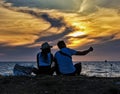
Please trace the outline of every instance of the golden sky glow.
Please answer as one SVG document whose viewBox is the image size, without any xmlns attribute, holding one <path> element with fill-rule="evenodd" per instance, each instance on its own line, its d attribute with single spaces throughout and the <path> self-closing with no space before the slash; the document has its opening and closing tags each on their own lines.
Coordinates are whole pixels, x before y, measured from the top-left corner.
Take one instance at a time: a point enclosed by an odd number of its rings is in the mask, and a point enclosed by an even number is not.
<svg viewBox="0 0 120 94">
<path fill-rule="evenodd" d="M 84 16 L 74 13 L 64 13 L 57 11 L 49 11 L 48 13 L 52 16 L 57 18 L 61 17 L 61 14 L 64 18 L 65 23 L 66 21 L 67 26 L 73 27 L 74 28 L 73 31 L 62 37 L 64 38 L 69 37 L 69 39 L 68 39 L 71 43 L 70 42 L 69 46 L 74 47 L 81 46 L 90 43 L 96 43 L 101 42 L 95 37 L 111 37 L 111 35 L 115 35 L 113 39 L 120 39 L 120 28 L 119 30 L 120 24 L 120 17 L 116 10 L 112 9 L 110 10 L 106 9 L 102 9 L 97 12 L 90 15 Z M 37 45 L 39 43 L 34 43 L 37 39 L 44 36 L 48 36 L 52 34 L 59 34 L 63 32 L 64 30 L 64 28 L 59 29 L 52 28 L 48 30 L 47 30 L 50 26 L 50 24 L 46 21 L 41 18 L 37 18 L 26 13 L 17 12 L 3 8 L 1 6 L 0 11 L 0 32 L 0 43 L 3 43 L 4 45 L 15 46 L 25 45 L 30 44 L 34 44 L 33 46 Z M 82 37 L 82 36 L 86 36 L 87 37 Z M 43 31 L 46 30 L 48 31 Z M 106 41 L 101 41 L 104 42 Z M 109 42 L 109 39 L 108 40 Z"/>
<path fill-rule="evenodd" d="M 75 32 L 70 34 L 67 36 L 75 37 L 85 35 L 85 33 L 81 31 L 77 31 Z"/>
<path fill-rule="evenodd" d="M 47 6 L 46 8 L 42 7 L 36 7 L 36 5 L 32 4 L 29 5 L 30 2 L 26 1 L 26 6 L 24 6 L 18 5 L 22 7 L 20 7 L 12 5 L 13 1 L 17 4 L 19 3 L 15 0 L 10 0 L 11 2 L 7 3 L 3 2 L 0 1 L 0 49 L 4 49 L 4 51 L 1 50 L 0 55 L 1 56 L 5 56 L 6 54 L 4 53 L 10 53 L 8 52 L 4 52 L 7 50 L 3 48 L 5 47 L 12 48 L 12 47 L 16 47 L 17 52 L 18 50 L 17 46 L 18 47 L 22 47 L 20 48 L 24 50 L 29 49 L 33 49 L 39 47 L 40 47 L 41 43 L 45 42 L 46 41 L 50 43 L 50 44 L 54 46 L 53 49 L 54 51 L 58 50 L 57 46 L 56 45 L 58 41 L 64 39 L 67 45 L 67 46 L 75 49 L 79 49 L 83 47 L 86 47 L 94 45 L 96 46 L 98 45 L 107 43 L 110 44 L 115 41 L 115 45 L 117 40 L 120 40 L 120 12 L 119 7 L 120 1 L 114 0 L 72 0 L 71 1 L 71 3 L 67 3 L 67 1 L 63 0 L 64 4 L 66 2 L 65 7 L 63 9 L 63 3 L 59 4 L 61 2 L 54 0 L 51 1 L 53 2 L 43 0 L 43 1 L 32 0 L 31 2 L 37 3 L 38 2 Z M 72 2 L 73 1 L 76 6 L 72 5 L 71 9 L 70 6 L 71 5 L 67 6 L 66 5 L 70 4 L 74 4 Z M 51 7 L 51 3 L 52 5 L 54 1 L 54 4 L 55 2 L 53 10 Z M 108 1 L 112 1 L 111 5 L 107 4 Z M 112 48 L 108 48 L 110 49 L 112 54 Z M 50 2 L 50 4 L 45 2 Z M 64 9 L 69 9 L 67 11 Z M 30 6 L 34 6 L 35 7 L 30 7 Z M 101 52 L 100 48 L 98 48 L 100 51 Z M 55 5 L 58 4 L 59 6 Z M 70 7 L 71 10 L 69 10 Z"/>
<path fill-rule="evenodd" d="M 37 34 L 41 33 L 41 31 L 47 28 L 48 26 L 49 28 L 49 24 L 46 22 L 44 20 L 35 18 L 28 14 L 17 12 L 12 11 L 1 7 L 0 10 L 0 43 L 4 43 L 5 45 L 14 46 L 30 44 L 34 42 L 38 37 Z"/>
</svg>

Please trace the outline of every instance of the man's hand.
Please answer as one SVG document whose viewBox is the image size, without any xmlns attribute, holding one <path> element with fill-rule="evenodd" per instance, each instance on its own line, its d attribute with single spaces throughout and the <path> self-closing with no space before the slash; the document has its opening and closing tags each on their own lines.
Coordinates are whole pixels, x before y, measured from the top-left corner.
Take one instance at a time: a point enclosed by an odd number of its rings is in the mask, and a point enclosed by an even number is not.
<svg viewBox="0 0 120 94">
<path fill-rule="evenodd" d="M 87 50 L 92 51 L 93 51 L 93 47 L 91 47 Z"/>
</svg>

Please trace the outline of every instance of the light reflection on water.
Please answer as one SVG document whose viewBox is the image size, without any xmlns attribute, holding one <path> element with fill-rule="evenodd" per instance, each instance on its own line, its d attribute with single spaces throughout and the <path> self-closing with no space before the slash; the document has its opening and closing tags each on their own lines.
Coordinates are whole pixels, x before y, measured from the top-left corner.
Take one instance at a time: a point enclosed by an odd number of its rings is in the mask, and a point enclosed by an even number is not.
<svg viewBox="0 0 120 94">
<path fill-rule="evenodd" d="M 120 62 L 119 61 L 115 61 L 111 62 L 113 61 L 109 62 L 102 62 L 98 61 L 100 62 L 97 61 L 95 62 L 82 62 L 82 74 L 84 74 L 90 76 L 105 77 L 120 77 Z"/>
</svg>

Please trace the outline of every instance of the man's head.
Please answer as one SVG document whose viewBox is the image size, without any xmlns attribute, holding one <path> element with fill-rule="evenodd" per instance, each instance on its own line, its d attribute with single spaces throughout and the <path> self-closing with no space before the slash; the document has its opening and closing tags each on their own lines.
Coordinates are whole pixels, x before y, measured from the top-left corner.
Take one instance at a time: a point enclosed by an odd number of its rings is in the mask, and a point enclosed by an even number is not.
<svg viewBox="0 0 120 94">
<path fill-rule="evenodd" d="M 66 48 L 66 45 L 64 41 L 59 41 L 57 44 L 57 45 L 59 49 Z"/>
</svg>

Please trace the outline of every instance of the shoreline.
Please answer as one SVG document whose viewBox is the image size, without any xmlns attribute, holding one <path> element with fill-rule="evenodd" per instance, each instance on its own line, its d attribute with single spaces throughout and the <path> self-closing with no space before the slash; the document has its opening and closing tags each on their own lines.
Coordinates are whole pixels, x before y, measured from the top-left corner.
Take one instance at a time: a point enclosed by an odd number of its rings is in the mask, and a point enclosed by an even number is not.
<svg viewBox="0 0 120 94">
<path fill-rule="evenodd" d="M 78 76 L 42 76 L 28 77 L 20 76 L 22 77 L 15 76 L 11 76 L 5 77 L 1 76 L 0 79 L 0 94 L 120 94 L 120 77 L 114 77 L 110 78 L 104 77 L 96 77 Z"/>
</svg>

